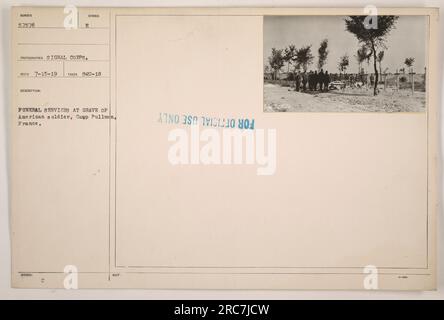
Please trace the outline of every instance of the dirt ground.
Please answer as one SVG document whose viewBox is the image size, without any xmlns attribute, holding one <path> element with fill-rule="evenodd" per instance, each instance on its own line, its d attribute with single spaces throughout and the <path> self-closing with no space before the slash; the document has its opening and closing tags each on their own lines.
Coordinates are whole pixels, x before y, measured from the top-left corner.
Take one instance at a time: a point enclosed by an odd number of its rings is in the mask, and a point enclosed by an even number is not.
<svg viewBox="0 0 444 320">
<path fill-rule="evenodd" d="M 342 91 L 336 90 L 327 92 L 309 93 L 295 92 L 294 88 L 284 87 L 278 85 L 266 83 L 264 86 L 264 111 L 267 112 L 424 112 L 426 96 L 424 92 L 415 92 L 413 96 L 411 90 L 402 90 L 396 91 L 389 88 L 385 91 L 381 90 L 378 96 L 373 96 L 373 91 L 370 89 L 365 89 L 347 88 Z"/>
</svg>

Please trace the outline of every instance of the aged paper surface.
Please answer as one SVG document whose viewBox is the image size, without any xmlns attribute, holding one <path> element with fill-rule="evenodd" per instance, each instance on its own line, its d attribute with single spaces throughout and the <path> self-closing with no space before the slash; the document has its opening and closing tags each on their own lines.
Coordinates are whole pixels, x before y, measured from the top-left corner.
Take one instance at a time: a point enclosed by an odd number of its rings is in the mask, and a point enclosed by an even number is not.
<svg viewBox="0 0 444 320">
<path fill-rule="evenodd" d="M 353 38 L 351 32 L 343 37 L 322 31 L 329 40 L 329 56 L 321 69 L 316 67 L 319 41 L 295 43 L 298 49 L 310 44 L 314 57 L 305 66 L 301 57 L 275 64 L 270 49 L 285 43 L 288 29 L 313 15 L 321 26 L 344 24 L 344 17 L 364 15 L 360 9 L 162 9 L 18 7 L 12 9 L 12 206 L 13 286 L 23 288 L 62 288 L 76 283 L 81 288 L 374 289 L 430 290 L 436 287 L 436 179 L 437 99 L 436 40 L 437 11 L 433 9 L 379 9 L 378 15 L 399 17 L 392 38 L 387 39 L 385 58 L 389 71 L 379 68 L 380 80 L 372 79 L 373 57 L 356 73 L 353 60 L 360 43 L 351 49 L 340 44 Z M 407 41 L 410 22 L 423 26 L 413 66 L 388 65 L 397 58 L 396 47 Z M 329 69 L 330 77 L 324 88 L 317 86 L 296 90 L 310 70 Z M 338 69 L 336 54 L 348 53 L 349 62 Z M 239 145 L 228 134 L 242 134 Z M 372 85 L 376 82 L 378 97 L 374 99 Z"/>
</svg>

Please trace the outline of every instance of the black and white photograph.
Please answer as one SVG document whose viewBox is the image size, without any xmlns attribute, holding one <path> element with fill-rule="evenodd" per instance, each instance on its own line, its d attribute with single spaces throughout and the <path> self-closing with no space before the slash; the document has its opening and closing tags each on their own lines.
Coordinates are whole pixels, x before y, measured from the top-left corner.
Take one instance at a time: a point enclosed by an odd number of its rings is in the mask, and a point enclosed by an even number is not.
<svg viewBox="0 0 444 320">
<path fill-rule="evenodd" d="M 428 16 L 366 16 L 264 16 L 264 112 L 426 112 L 426 99 Z"/>
<path fill-rule="evenodd" d="M 443 191 L 443 157 L 444 49 L 444 0 L 410 1 L 363 1 L 280 0 L 244 2 L 204 0 L 71 1 L 7 0 L 1 1 L 3 49 L 0 55 L 0 300 L 11 300 L 11 309 L 17 310 L 18 300 L 68 300 L 60 307 L 67 311 L 71 300 L 154 300 L 142 307 L 147 316 L 158 319 L 222 319 L 227 318 L 284 319 L 304 308 L 331 314 L 332 308 L 314 308 L 313 301 L 339 300 L 342 315 L 346 309 L 359 320 L 361 308 L 352 310 L 357 300 L 398 300 L 392 315 L 405 311 L 412 315 L 411 300 L 444 300 Z M 116 311 L 101 304 L 100 315 L 107 310 Z M 23 310 L 38 311 L 34 306 Z"/>
</svg>

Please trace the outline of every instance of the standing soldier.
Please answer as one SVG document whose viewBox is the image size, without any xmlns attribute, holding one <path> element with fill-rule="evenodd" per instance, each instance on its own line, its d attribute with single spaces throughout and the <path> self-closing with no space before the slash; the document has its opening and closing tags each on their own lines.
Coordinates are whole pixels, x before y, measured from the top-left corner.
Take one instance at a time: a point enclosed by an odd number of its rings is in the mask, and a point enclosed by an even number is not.
<svg viewBox="0 0 444 320">
<path fill-rule="evenodd" d="M 300 90 L 301 76 L 300 72 L 298 71 L 295 77 L 295 91 L 299 92 L 298 91 Z"/>
<path fill-rule="evenodd" d="M 313 89 L 313 72 L 311 69 L 310 72 L 308 74 L 308 79 L 309 91 L 312 91 Z"/>
<path fill-rule="evenodd" d="M 325 91 L 328 91 L 328 86 L 330 82 L 330 74 L 329 76 L 328 71 L 326 71 L 324 75 L 324 78 L 323 79 Z"/>
<path fill-rule="evenodd" d="M 324 69 L 321 69 L 319 74 L 318 76 L 319 88 L 321 92 L 323 91 L 324 77 L 325 76 L 323 70 Z"/>
<path fill-rule="evenodd" d="M 317 86 L 319 81 L 319 76 L 316 70 L 315 69 L 313 76 L 313 90 L 315 91 L 317 90 Z"/>
<path fill-rule="evenodd" d="M 305 70 L 304 71 L 302 75 L 302 81 L 303 91 L 305 92 L 307 87 L 306 87 L 308 80 L 308 76 Z"/>
</svg>

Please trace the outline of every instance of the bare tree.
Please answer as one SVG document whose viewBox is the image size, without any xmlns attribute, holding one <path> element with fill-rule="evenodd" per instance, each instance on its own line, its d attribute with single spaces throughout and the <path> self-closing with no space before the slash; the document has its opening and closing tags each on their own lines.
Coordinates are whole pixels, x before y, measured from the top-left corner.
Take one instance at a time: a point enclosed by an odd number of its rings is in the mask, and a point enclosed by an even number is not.
<svg viewBox="0 0 444 320">
<path fill-rule="evenodd" d="M 325 39 L 321 41 L 320 46 L 318 50 L 318 68 L 319 70 L 322 69 L 326 62 L 329 51 L 327 50 L 328 44 L 328 39 Z"/>
<path fill-rule="evenodd" d="M 379 65 L 379 71 L 382 76 L 382 60 L 383 62 L 385 52 L 384 51 L 380 51 L 377 56 L 377 60 Z"/>
<path fill-rule="evenodd" d="M 340 59 L 338 64 L 338 68 L 340 72 L 344 72 L 344 74 L 346 70 L 349 65 L 349 58 L 347 54 L 344 54 Z"/>
<path fill-rule="evenodd" d="M 287 64 L 287 74 L 288 72 L 289 74 L 291 65 L 294 59 L 294 57 L 296 53 L 296 49 L 295 45 L 290 45 L 284 50 L 283 54 L 283 58 L 284 60 Z"/>
<path fill-rule="evenodd" d="M 413 66 L 415 59 L 412 57 L 410 57 L 405 59 L 404 64 L 409 68 L 409 72 L 413 72 Z"/>
<path fill-rule="evenodd" d="M 412 95 L 414 92 L 414 81 L 413 66 L 415 59 L 412 57 L 410 57 L 405 59 L 404 64 L 409 68 L 409 72 L 411 76 L 411 81 Z"/>
<path fill-rule="evenodd" d="M 311 52 L 311 45 L 300 48 L 296 52 L 295 60 L 297 64 L 297 67 L 302 67 L 304 71 L 307 71 L 308 67 L 313 61 L 314 58 Z"/>
<path fill-rule="evenodd" d="M 355 56 L 357 60 L 359 68 L 359 72 L 357 73 L 361 73 L 362 67 L 363 62 L 370 59 L 371 55 L 371 51 L 364 43 L 357 51 L 356 56 Z"/>
<path fill-rule="evenodd" d="M 374 29 L 365 24 L 366 16 L 348 16 L 345 20 L 346 30 L 355 35 L 359 42 L 367 45 L 371 48 L 373 57 L 373 63 L 375 75 L 374 91 L 374 95 L 378 94 L 377 86 L 379 79 L 379 75 L 377 67 L 377 49 L 381 47 L 385 48 L 386 37 L 395 26 L 398 16 L 377 16 L 377 28 Z"/>
<path fill-rule="evenodd" d="M 271 56 L 268 59 L 270 66 L 273 70 L 273 77 L 275 81 L 277 79 L 277 75 L 280 70 L 284 65 L 283 50 L 281 49 L 272 48 Z"/>
</svg>

